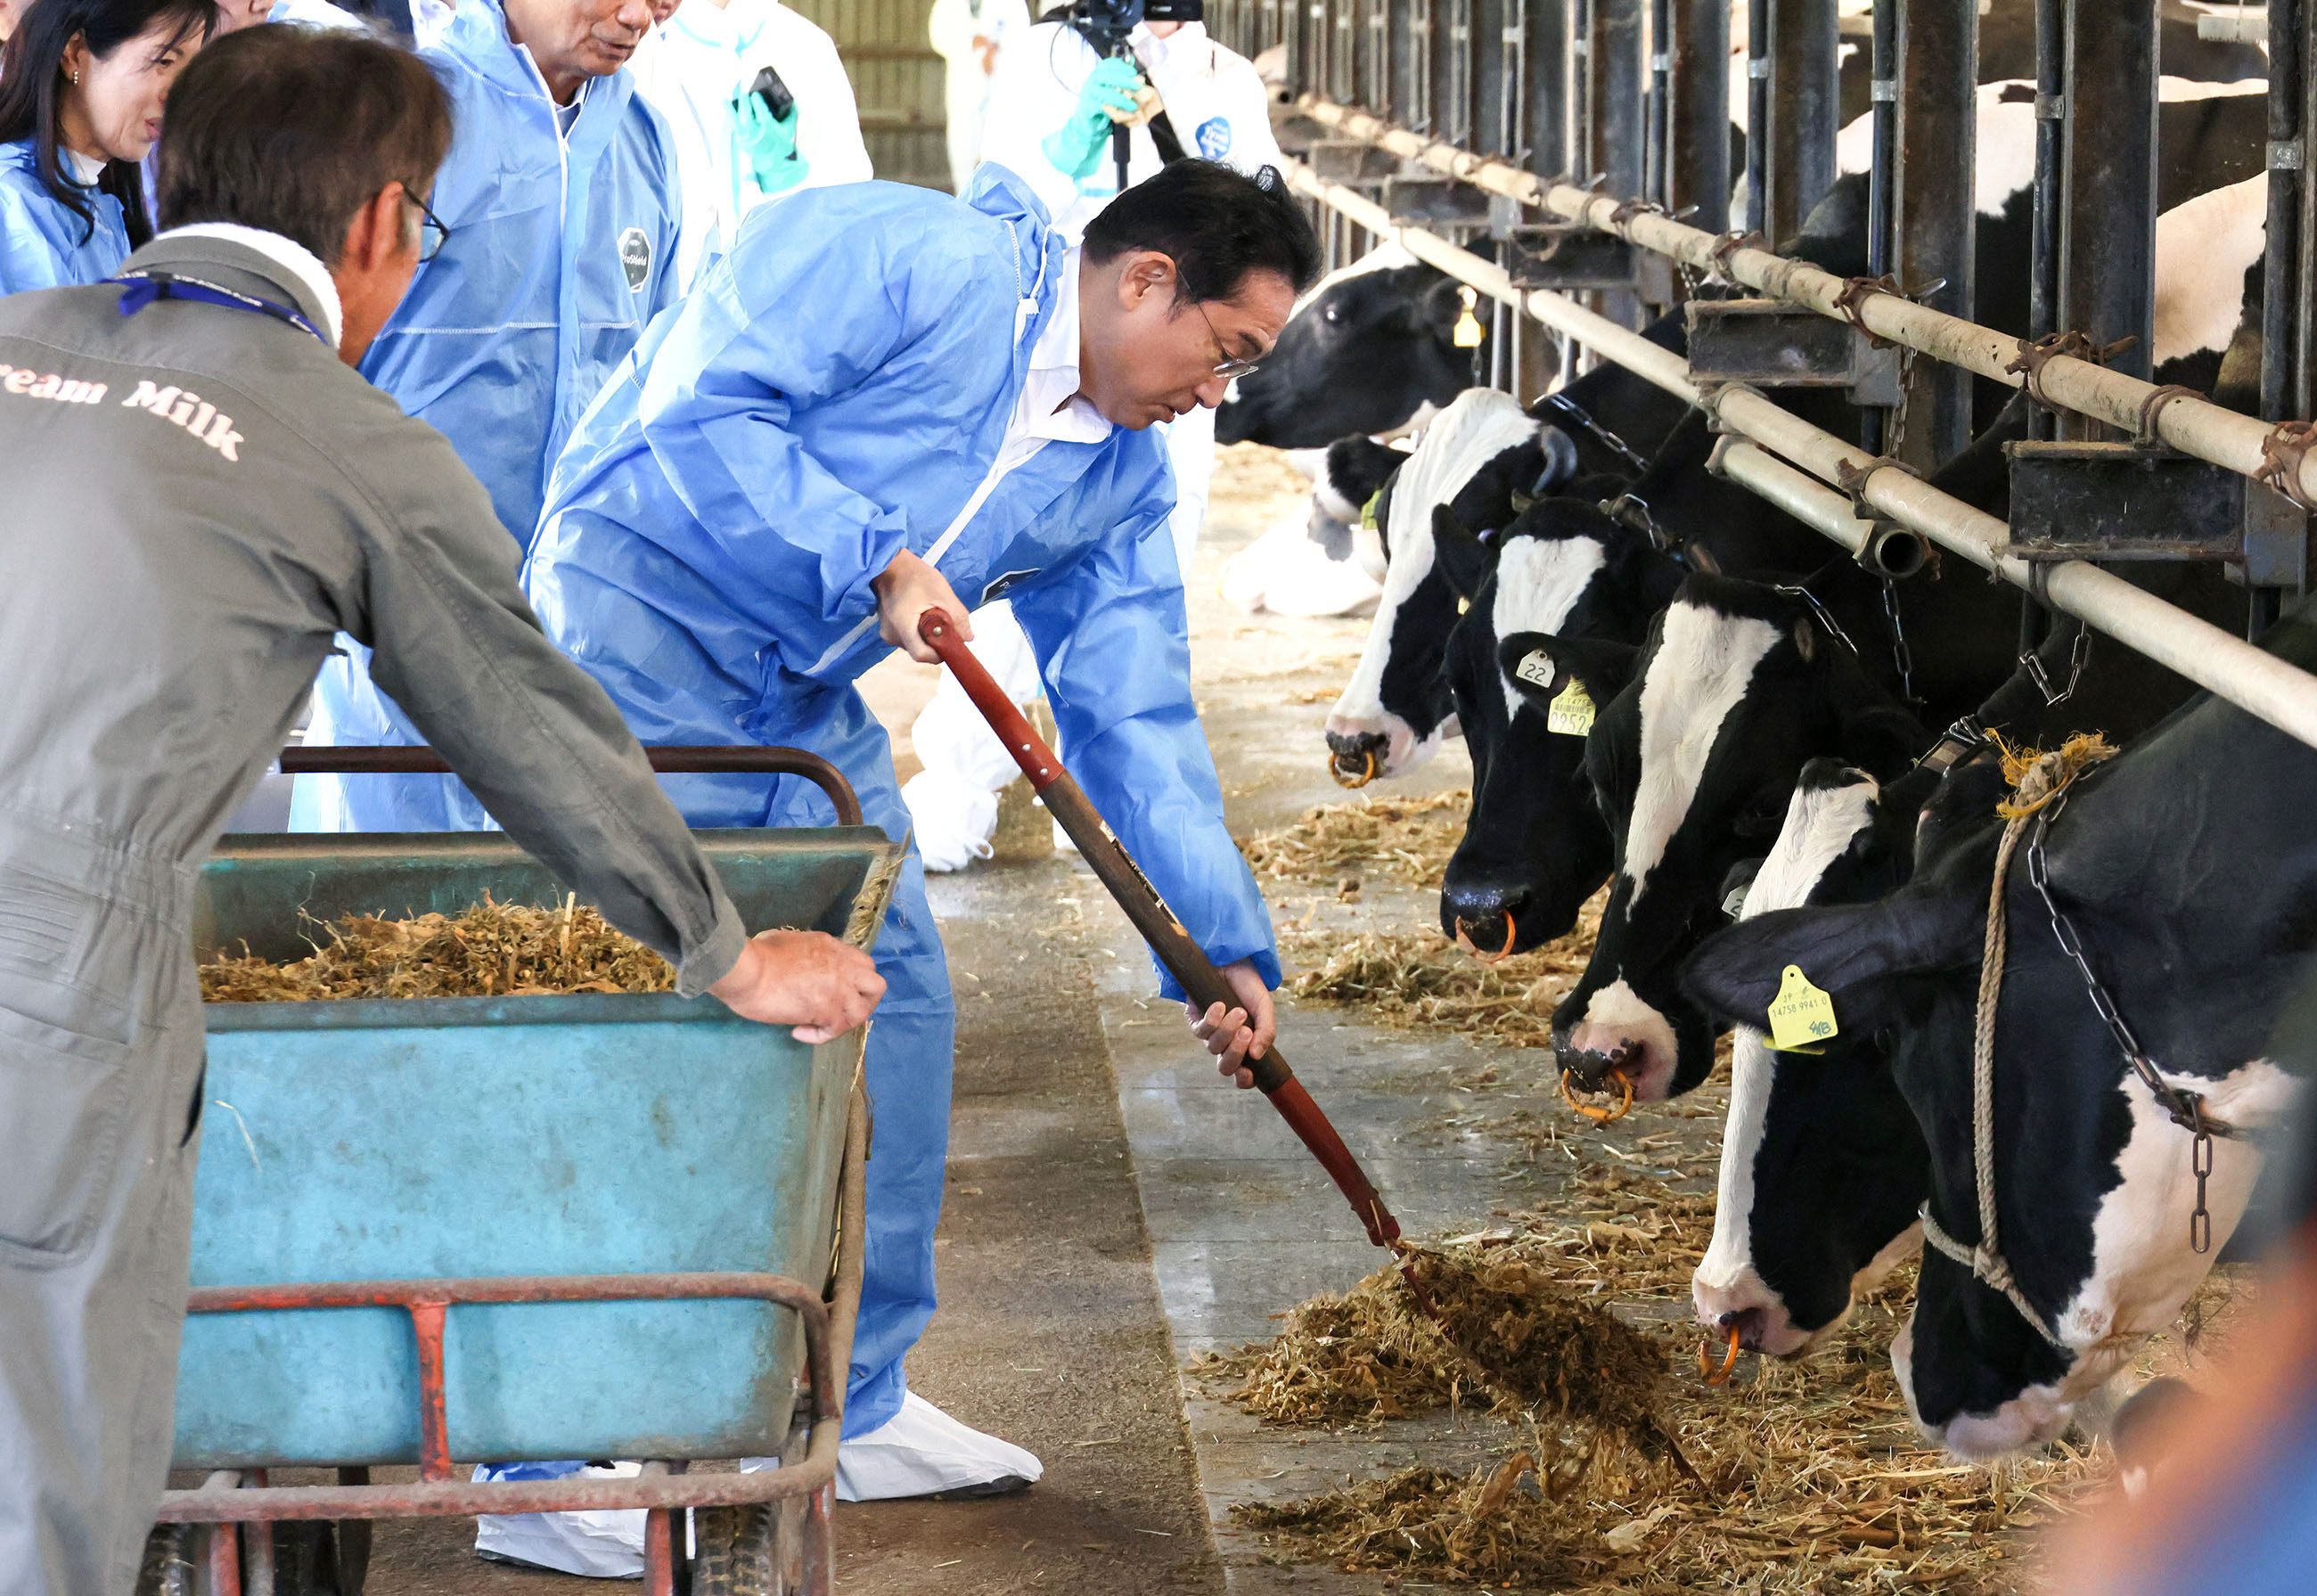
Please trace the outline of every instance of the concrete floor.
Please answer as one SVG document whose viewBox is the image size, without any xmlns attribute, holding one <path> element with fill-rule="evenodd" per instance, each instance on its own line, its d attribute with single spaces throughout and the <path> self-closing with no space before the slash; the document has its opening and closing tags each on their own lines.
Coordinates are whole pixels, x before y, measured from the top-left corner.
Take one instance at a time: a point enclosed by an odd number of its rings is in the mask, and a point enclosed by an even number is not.
<svg viewBox="0 0 2317 1596">
<path fill-rule="evenodd" d="M 1317 1291 L 1345 1288 L 1382 1262 L 1340 1197 L 1261 1098 L 1221 1084 L 1183 1030 L 1179 1008 L 1157 1000 L 1148 957 L 1088 872 L 1066 855 L 935 878 L 933 891 L 962 1004 L 949 1190 L 940 1236 L 944 1306 L 910 1363 L 913 1387 L 962 1418 L 1033 1448 L 1048 1468 L 1034 1490 L 1000 1502 L 853 1505 L 838 1512 L 842 1588 L 857 1593 L 1370 1592 L 1401 1586 L 1321 1569 L 1277 1567 L 1228 1517 L 1234 1502 L 1287 1499 L 1424 1460 L 1452 1465 L 1497 1448 L 1504 1431 L 1484 1419 L 1439 1415 L 1349 1435 L 1268 1430 L 1215 1397 L 1186 1366 L 1200 1354 L 1275 1333 L 1274 1317 Z M 1485 1226 L 1496 1212 L 1548 1205 L 1557 1166 L 1516 1161 L 1506 1117 L 1555 1103 L 1540 1055 L 1495 1053 L 1464 1040 L 1383 1031 L 1321 1005 L 1283 1010 L 1281 1046 L 1414 1236 L 1444 1236 Z M 1319 729 L 1364 635 L 1364 622 L 1239 616 L 1214 596 L 1221 560 L 1267 527 L 1286 502 L 1275 465 L 1242 455 L 1227 463 L 1190 582 L 1195 686 L 1238 833 L 1274 826 L 1340 794 L 1328 778 Z M 371 1589 L 380 1596 L 571 1596 L 594 1583 L 477 1563 L 465 1523 L 383 1525 Z M 1275 893 L 1275 916 L 1351 928 L 1428 923 L 1428 895 L 1371 886 L 1353 906 L 1318 888 Z M 932 689 L 933 672 L 899 660 L 866 683 L 880 716 L 899 733 Z M 1635 1115 L 1635 1123 L 1589 1137 L 1624 1143 L 1677 1126 L 1687 1139 L 1711 1137 L 1714 1118 Z M 1436 791 L 1470 779 L 1459 744 L 1395 790 Z"/>
</svg>

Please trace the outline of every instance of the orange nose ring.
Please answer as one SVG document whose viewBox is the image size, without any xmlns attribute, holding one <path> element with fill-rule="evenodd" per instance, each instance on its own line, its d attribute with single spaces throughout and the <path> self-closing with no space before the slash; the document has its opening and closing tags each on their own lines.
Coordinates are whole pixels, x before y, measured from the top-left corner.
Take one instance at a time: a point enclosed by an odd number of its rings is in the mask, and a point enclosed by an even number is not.
<svg viewBox="0 0 2317 1596">
<path fill-rule="evenodd" d="M 1493 954 L 1483 952 L 1472 942 L 1461 917 L 1458 922 L 1457 945 L 1481 963 L 1490 964 L 1501 962 L 1511 955 L 1516 936 L 1516 928 L 1513 914 L 1508 910 L 1505 914 L 1507 931 L 1503 947 Z"/>
<path fill-rule="evenodd" d="M 1361 788 L 1373 782 L 1380 773 L 1380 765 L 1375 750 L 1372 748 L 1364 750 L 1366 769 L 1356 777 L 1346 775 L 1337 759 L 1330 758 L 1329 767 L 1331 776 L 1338 785 L 1349 789 Z"/>
<path fill-rule="evenodd" d="M 1609 1072 L 1610 1079 L 1622 1092 L 1622 1099 L 1614 1108 L 1597 1107 L 1579 1100 L 1571 1086 L 1572 1072 L 1565 1069 L 1561 1073 L 1561 1088 L 1565 1102 L 1579 1114 L 1602 1124 L 1612 1123 L 1623 1117 L 1632 1107 L 1634 1098 L 1633 1082 L 1622 1070 L 1613 1067 Z"/>
<path fill-rule="evenodd" d="M 1725 1385 L 1729 1381 L 1740 1351 L 1741 1332 L 1734 1326 L 1729 1330 L 1726 1351 L 1719 1369 L 1713 1368 L 1709 1361 L 1708 1349 L 1712 1344 L 1710 1340 L 1702 1340 L 1696 1354 L 1697 1367 L 1706 1385 L 1716 1387 Z"/>
</svg>

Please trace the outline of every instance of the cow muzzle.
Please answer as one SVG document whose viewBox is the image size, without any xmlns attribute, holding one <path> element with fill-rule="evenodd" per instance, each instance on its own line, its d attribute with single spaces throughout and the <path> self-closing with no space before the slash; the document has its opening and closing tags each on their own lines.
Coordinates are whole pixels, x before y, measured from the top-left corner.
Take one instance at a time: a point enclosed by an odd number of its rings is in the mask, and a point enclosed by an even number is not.
<svg viewBox="0 0 2317 1596">
<path fill-rule="evenodd" d="M 1670 1095 L 1678 1046 L 1669 1023 L 1642 1004 L 1637 1012 L 1615 1012 L 1602 1016 L 1603 1000 L 1623 986 L 1623 982 L 1597 995 L 1591 1012 L 1563 1036 L 1556 1035 L 1556 1058 L 1564 1073 L 1588 1090 L 1600 1090 L 1615 1071 L 1631 1081 L 1637 1100 L 1662 1100 Z M 1625 1006 L 1609 1004 L 1614 1010 Z"/>
<path fill-rule="evenodd" d="M 1380 776 L 1390 774 L 1391 739 L 1385 733 L 1372 731 L 1341 733 L 1330 729 L 1326 735 L 1330 754 L 1329 771 L 1338 785 L 1351 789 L 1364 786 Z"/>
<path fill-rule="evenodd" d="M 1779 1298 L 1749 1268 L 1732 1285 L 1714 1287 L 1698 1277 L 1692 1278 L 1693 1302 L 1696 1322 L 1717 1341 L 1736 1330 L 1741 1349 L 1780 1358 L 1795 1357 L 1809 1350 L 1816 1338 L 1809 1331 L 1794 1324 Z"/>
</svg>

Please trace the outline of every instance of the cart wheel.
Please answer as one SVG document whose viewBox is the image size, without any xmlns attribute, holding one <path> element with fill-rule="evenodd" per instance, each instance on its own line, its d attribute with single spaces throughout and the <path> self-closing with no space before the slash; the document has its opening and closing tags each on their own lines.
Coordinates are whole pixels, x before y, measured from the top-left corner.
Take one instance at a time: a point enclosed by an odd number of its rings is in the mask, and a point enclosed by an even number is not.
<svg viewBox="0 0 2317 1596">
<path fill-rule="evenodd" d="M 694 1548 L 692 1570 L 691 1596 L 779 1596 L 781 1590 L 776 1559 L 774 1509 L 765 1503 L 701 1509 L 694 1511 Z"/>
<path fill-rule="evenodd" d="M 189 1526 L 179 1524 L 157 1525 L 149 1534 L 135 1589 L 136 1596 L 193 1596 L 195 1571 L 190 1550 Z"/>
<path fill-rule="evenodd" d="M 275 1563 L 274 1596 L 362 1596 L 367 1568 L 370 1524 L 366 1521 L 282 1521 L 273 1524 Z"/>
</svg>

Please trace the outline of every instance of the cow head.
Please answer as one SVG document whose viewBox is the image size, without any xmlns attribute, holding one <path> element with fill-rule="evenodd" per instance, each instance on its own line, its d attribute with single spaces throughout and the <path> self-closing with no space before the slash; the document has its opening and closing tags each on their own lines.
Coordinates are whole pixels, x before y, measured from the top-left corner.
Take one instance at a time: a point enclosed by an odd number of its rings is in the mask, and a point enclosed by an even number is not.
<svg viewBox="0 0 2317 1596">
<path fill-rule="evenodd" d="M 1994 1189 L 2003 1256 L 2053 1340 L 1963 1263 L 1927 1251 L 1911 1322 L 1892 1353 L 1910 1412 L 1925 1433 L 1964 1457 L 1989 1457 L 2054 1439 L 2152 1331 L 2172 1321 L 2211 1264 L 2189 1245 L 2190 1143 L 2118 1052 L 2023 869 L 2013 869 L 2002 901 L 2009 935 L 1993 1052 Z M 2046 837 L 2052 892 L 2085 933 L 2089 958 L 2116 986 L 2148 1053 L 2229 1124 L 2257 1128 L 2290 1107 L 2299 1082 L 2260 1054 L 2285 998 L 2300 985 L 2317 932 L 2317 877 L 2309 867 L 2296 781 L 2246 747 L 2247 717 L 2211 704 L 2178 717 L 2074 791 Z M 1930 1216 L 1965 1245 L 1980 1235 L 1970 1063 L 2003 783 L 1990 767 L 1964 766 L 1923 811 L 1914 883 L 1879 902 L 1768 912 L 1712 938 L 1689 966 L 1687 986 L 1713 1012 L 1758 1026 L 1788 964 L 1829 993 L 1843 1036 L 1890 1029 L 1893 1077 L 1926 1137 Z M 2254 1142 L 2219 1141 L 2206 1188 L 2214 1246 L 2223 1245 L 2242 1213 L 2261 1159 Z M 2256 728 L 2252 740 L 2280 749 L 2283 738 Z M 2283 751 L 2304 771 L 2312 756 L 2296 747 Z"/>
<path fill-rule="evenodd" d="M 1375 581 L 1382 582 L 1387 573 L 1388 560 L 1381 503 L 1374 516 L 1366 512 L 1409 456 L 1405 453 L 1363 435 L 1340 439 L 1328 447 L 1315 478 L 1311 526 L 1311 535 L 1330 559 L 1354 559 Z"/>
<path fill-rule="evenodd" d="M 1439 409 L 1474 384 L 1474 350 L 1456 347 L 1454 333 L 1463 309 L 1455 282 L 1434 266 L 1416 265 L 1349 273 L 1319 289 L 1291 318 L 1259 370 L 1237 381 L 1234 393 L 1217 411 L 1216 430 L 1219 443 L 1255 442 L 1285 449 L 1320 448 L 1352 434 L 1380 435 L 1403 431 L 1427 409 Z"/>
<path fill-rule="evenodd" d="M 1573 683 L 1588 705 L 1606 703 L 1623 686 L 1649 615 L 1664 603 L 1680 577 L 1676 561 L 1588 498 L 1543 498 L 1524 512 L 1500 539 L 1496 567 L 1451 636 L 1445 674 L 1473 765 L 1472 804 L 1465 832 L 1444 874 L 1440 914 L 1444 932 L 1490 950 L 1525 951 L 1566 932 L 1609 869 L 1610 841 L 1584 770 L 1585 735 L 1550 704 Z"/>
<path fill-rule="evenodd" d="M 1836 756 L 1878 772 L 1902 767 L 1927 739 L 1904 709 L 1876 686 L 1806 590 L 1693 572 L 1650 631 L 1633 680 L 1601 710 L 1587 742 L 1588 774 L 1610 829 L 1617 862 L 1596 947 L 1585 973 L 1554 1014 L 1554 1037 L 1562 1067 L 1590 1086 L 1621 1070 L 1641 1098 L 1661 1098 L 1693 1088 L 1711 1068 L 1713 1026 L 1677 989 L 1677 967 L 1701 937 L 1721 925 L 1722 884 L 1734 865 L 1766 849 L 1780 828 L 1801 767 L 1814 756 Z"/>
<path fill-rule="evenodd" d="M 1417 449 L 1406 457 L 1380 507 L 1381 537 L 1388 558 L 1384 585 L 1358 665 L 1325 723 L 1331 765 L 1344 780 L 1397 776 L 1418 765 L 1459 729 L 1442 669 L 1448 636 L 1494 560 L 1494 535 L 1514 520 L 1514 501 L 1557 484 L 1574 459 L 1559 434 L 1529 419 L 1509 395 L 1477 388 L 1464 393 L 1430 424 Z"/>
<path fill-rule="evenodd" d="M 1772 1051 L 1763 1032 L 1741 1026 L 1734 1047 L 1731 1097 L 1712 1242 L 1693 1278 L 1693 1300 L 1699 1323 L 1720 1336 L 1736 1329 L 1744 1346 L 1781 1358 L 1808 1352 L 1841 1325 L 1857 1293 L 1876 1285 L 1917 1242 L 1916 1211 L 1928 1188 L 1928 1157 L 1921 1133 L 1892 1077 L 1885 1044 L 1875 1035 L 1842 1034 L 1815 1054 Z M 1803 767 L 1776 842 L 1744 891 L 1741 919 L 1810 903 L 1856 901 L 1882 895 L 1909 853 L 1910 838 L 1892 834 L 1874 778 L 1834 759 L 1817 759 Z"/>
</svg>

